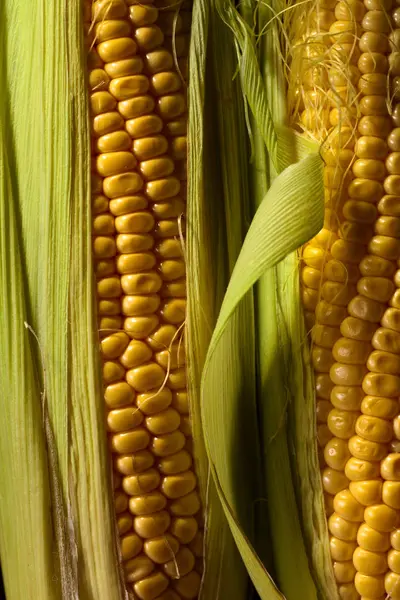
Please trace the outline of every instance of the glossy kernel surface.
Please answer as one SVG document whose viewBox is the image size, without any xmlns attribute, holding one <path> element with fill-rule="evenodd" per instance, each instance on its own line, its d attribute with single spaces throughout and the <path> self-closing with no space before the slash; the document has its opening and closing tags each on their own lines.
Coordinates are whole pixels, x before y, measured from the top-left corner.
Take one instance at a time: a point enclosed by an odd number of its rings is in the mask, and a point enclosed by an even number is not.
<svg viewBox="0 0 400 600">
<path fill-rule="evenodd" d="M 202 517 L 191 445 L 191 428 L 187 395 L 183 329 L 186 310 L 185 266 L 181 240 L 185 230 L 180 218 L 185 215 L 187 142 L 186 137 L 187 104 L 186 91 L 174 57 L 176 51 L 182 70 L 187 62 L 191 15 L 186 6 L 176 23 L 164 0 L 134 2 L 97 0 L 91 13 L 95 18 L 93 43 L 89 63 L 89 89 L 94 138 L 92 147 L 93 251 L 97 290 L 107 429 L 114 467 L 115 501 L 125 581 L 134 597 L 141 600 L 197 598 L 200 584 L 198 561 L 202 553 Z M 177 34 L 174 51 L 170 42 L 174 26 Z"/>
</svg>

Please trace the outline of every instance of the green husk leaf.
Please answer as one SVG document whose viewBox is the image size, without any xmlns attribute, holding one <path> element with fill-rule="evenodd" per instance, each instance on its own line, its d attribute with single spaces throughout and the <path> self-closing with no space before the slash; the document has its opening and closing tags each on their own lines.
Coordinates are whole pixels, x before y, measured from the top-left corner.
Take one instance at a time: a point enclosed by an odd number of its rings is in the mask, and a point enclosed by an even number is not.
<svg viewBox="0 0 400 600">
<path fill-rule="evenodd" d="M 339 596 L 333 571 L 329 545 L 329 536 L 325 514 L 324 499 L 317 450 L 317 438 L 315 412 L 315 389 L 314 376 L 304 322 L 298 273 L 299 261 L 297 254 L 293 252 L 280 266 L 278 276 L 277 299 L 282 312 L 284 327 L 281 331 L 281 338 L 287 350 L 284 367 L 284 375 L 288 385 L 291 401 L 288 406 L 288 431 L 290 439 L 289 450 L 291 454 L 292 468 L 305 546 L 308 554 L 311 571 L 319 593 L 318 597 L 329 600 L 338 600 Z"/>
<path fill-rule="evenodd" d="M 201 489 L 207 492 L 203 497 L 206 514 L 206 537 L 205 572 L 200 598 L 222 600 L 227 598 L 242 600 L 248 597 L 249 579 L 222 508 L 215 481 L 210 474 L 208 461 L 205 454 L 201 417 L 202 407 L 199 394 L 201 371 L 226 286 L 245 234 L 249 205 L 246 186 L 247 146 L 242 97 L 238 80 L 232 84 L 235 67 L 235 51 L 230 34 L 208 2 L 202 0 L 194 3 L 190 63 L 189 104 L 189 178 L 187 246 L 188 308 L 187 326 L 190 373 L 189 382 L 195 443 Z M 251 439 L 257 435 L 255 405 L 254 325 L 252 299 L 250 294 L 237 333 L 243 342 L 242 362 L 237 367 L 248 387 L 250 395 L 247 421 Z M 256 495 L 254 478 L 246 487 L 237 491 L 242 507 L 252 507 L 248 512 L 248 531 L 254 526 L 252 506 Z M 244 462 L 232 457 L 237 466 L 243 468 Z M 206 400 L 207 404 L 215 401 L 213 393 Z M 242 480 L 237 469 L 236 482 Z M 224 73 L 218 68 L 224 63 Z M 242 453 L 238 444 L 237 451 Z"/>
<path fill-rule="evenodd" d="M 47 413 L 44 420 L 48 467 L 45 456 L 37 469 L 48 469 L 52 506 L 48 508 L 48 517 L 55 524 L 51 552 L 61 568 L 48 574 L 48 581 L 55 593 L 60 582 L 63 599 L 88 600 L 98 597 L 120 600 L 121 593 L 110 480 L 110 471 L 103 414 L 102 388 L 98 342 L 93 304 L 94 292 L 91 252 L 90 188 L 90 148 L 82 7 L 78 2 L 34 0 L 28 4 L 23 0 L 5 0 L 1 22 L 5 32 L 1 37 L 1 53 L 6 66 L 7 80 L 2 88 L 8 110 L 5 121 L 9 127 L 7 145 L 20 243 L 21 262 L 24 266 L 23 285 L 40 386 L 45 390 Z M 38 401 L 34 394 L 26 393 L 25 400 L 31 411 Z M 20 484 L 17 480 L 7 483 L 18 497 Z M 29 584 L 21 598 L 26 598 L 34 588 Z M 17 354 L 23 346 L 16 344 L 12 351 Z M 19 569 L 26 569 L 26 561 L 19 561 Z M 22 421 L 16 421 L 15 427 L 23 427 Z M 7 589 L 10 600 L 17 598 Z M 2 554 L 7 551 L 7 545 L 2 545 Z M 38 597 L 54 597 L 44 593 Z"/>
<path fill-rule="evenodd" d="M 245 391 L 238 376 L 230 369 L 237 351 L 232 342 L 240 315 L 241 303 L 246 294 L 262 275 L 307 240 L 320 229 L 323 217 L 322 161 L 318 155 L 312 155 L 289 167 L 275 180 L 260 206 L 249 229 L 230 281 L 208 351 L 202 377 L 201 397 L 202 401 L 202 420 L 207 450 L 214 477 L 225 512 L 230 521 L 237 545 L 261 599 L 277 598 L 281 597 L 246 537 L 246 532 L 238 517 L 237 504 L 233 486 L 232 463 L 225 457 L 230 455 L 237 436 L 237 415 L 246 410 Z M 312 584 L 307 583 L 307 588 L 302 593 L 312 592 Z M 211 394 L 215 398 L 213 403 L 205 402 Z M 299 573 L 295 567 L 296 561 L 292 564 L 297 579 Z M 286 500 L 286 496 L 278 497 L 283 504 Z M 294 543 L 290 536 L 284 543 Z M 291 486 L 291 480 L 284 478 L 284 485 L 287 480 Z M 275 340 L 271 340 L 271 345 L 275 348 Z"/>
<path fill-rule="evenodd" d="M 35 354 L 31 344 L 36 342 L 27 327 L 26 289 L 24 285 L 24 268 L 21 250 L 21 241 L 18 228 L 15 184 L 9 162 L 11 140 L 8 124 L 6 98 L 3 94 L 0 100 L 0 341 L 1 353 L 0 384 L 0 404 L 2 417 L 0 423 L 0 487 L 1 491 L 0 514 L 0 553 L 4 582 L 8 598 L 19 600 L 33 600 L 39 597 L 54 600 L 60 600 L 59 569 L 57 558 L 53 554 L 53 527 L 50 512 L 51 499 L 44 427 L 46 398 L 42 395 Z M 5 89 L 7 71 L 5 67 L 4 54 L 0 53 L 0 86 Z M 0 6 L 0 39 L 5 39 L 3 14 Z"/>
<path fill-rule="evenodd" d="M 288 600 L 297 600 L 299 589 L 306 598 L 316 598 L 316 590 L 310 571 L 303 535 L 291 467 L 291 447 L 287 422 L 288 408 L 291 402 L 291 396 L 287 386 L 288 378 L 284 368 L 288 360 L 290 341 L 285 336 L 287 326 L 283 317 L 278 293 L 281 270 L 290 259 L 290 254 L 268 271 L 259 280 L 257 286 L 257 324 L 259 359 L 259 398 L 262 427 L 266 485 L 271 533 L 271 544 L 277 583 Z M 300 159 L 295 133 L 286 127 L 286 92 L 277 19 L 271 19 L 282 8 L 280 0 L 274 0 L 269 5 L 261 4 L 256 9 L 260 70 L 263 77 L 263 88 L 272 112 L 278 137 L 278 169 L 282 169 Z M 267 156 L 271 176 L 270 183 L 277 177 L 276 162 Z M 259 123 L 259 116 L 256 112 L 253 119 Z M 294 571 L 299 574 L 295 579 L 291 576 Z M 310 155 L 309 151 L 304 153 L 304 157 Z"/>
<path fill-rule="evenodd" d="M 6 147 L 1 135 L 0 146 L 0 214 L 1 222 L 0 245 L 1 254 L 0 269 L 0 337 L 1 351 L 0 387 L 2 419 L 0 429 L 0 453 L 1 457 L 0 478 L 1 492 L 0 515 L 0 553 L 5 585 L 10 598 L 21 599 L 33 599 L 39 597 L 58 600 L 60 591 L 56 582 L 51 579 L 58 570 L 57 561 L 53 561 L 53 532 L 49 509 L 51 500 L 50 496 L 40 388 L 29 338 L 30 334 L 25 325 L 27 317 L 24 302 L 24 289 L 13 202 L 11 179 L 6 160 Z"/>
<path fill-rule="evenodd" d="M 304 596 L 315 595 L 315 589 L 310 577 L 310 571 L 318 590 L 324 598 L 337 598 L 337 592 L 331 564 L 322 488 L 317 455 L 313 375 L 307 352 L 300 295 L 297 252 L 293 252 L 260 279 L 257 285 L 257 328 L 259 347 L 260 399 L 260 413 L 263 425 L 268 503 L 277 581 L 288 598 L 297 599 L 299 588 Z M 319 145 L 287 127 L 286 90 L 285 74 L 282 65 L 285 59 L 287 39 L 282 29 L 281 16 L 285 13 L 286 3 L 280 0 L 272 0 L 269 4 L 248 0 L 246 11 L 242 10 L 254 36 L 265 91 L 274 121 L 277 134 L 279 164 L 283 167 L 312 153 L 319 154 Z M 272 161 L 267 160 L 259 144 L 255 148 L 255 163 L 253 170 L 255 205 L 259 205 L 261 162 L 265 160 L 264 170 L 270 173 L 272 182 L 276 175 Z M 254 114 L 253 139 L 259 135 L 260 116 Z M 293 567 L 301 574 L 294 582 L 292 577 Z"/>
<path fill-rule="evenodd" d="M 248 103 L 252 113 L 256 118 L 259 132 L 264 142 L 272 163 L 278 168 L 279 161 L 276 132 L 272 114 L 264 89 L 251 29 L 230 0 L 216 0 L 216 9 L 226 24 L 232 31 L 234 37 L 237 53 L 238 65 L 244 97 Z"/>
</svg>

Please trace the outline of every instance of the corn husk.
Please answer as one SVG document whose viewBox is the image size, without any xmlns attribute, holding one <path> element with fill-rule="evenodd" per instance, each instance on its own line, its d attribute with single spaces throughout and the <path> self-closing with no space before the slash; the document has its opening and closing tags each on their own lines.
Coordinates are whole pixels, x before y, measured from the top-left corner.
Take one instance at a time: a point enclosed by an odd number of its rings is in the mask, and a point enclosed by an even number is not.
<svg viewBox="0 0 400 600">
<path fill-rule="evenodd" d="M 81 6 L 79 2 L 30 2 L 7 0 L 1 5 L 2 108 L 1 119 L 3 163 L 1 176 L 2 294 L 0 341 L 8 359 L 0 371 L 2 412 L 1 429 L 2 499 L 0 503 L 1 557 L 7 596 L 11 600 L 34 598 L 94 598 L 120 599 L 121 592 L 103 411 L 102 388 L 94 307 L 94 286 L 91 257 L 90 178 L 90 155 L 85 56 Z"/>
</svg>

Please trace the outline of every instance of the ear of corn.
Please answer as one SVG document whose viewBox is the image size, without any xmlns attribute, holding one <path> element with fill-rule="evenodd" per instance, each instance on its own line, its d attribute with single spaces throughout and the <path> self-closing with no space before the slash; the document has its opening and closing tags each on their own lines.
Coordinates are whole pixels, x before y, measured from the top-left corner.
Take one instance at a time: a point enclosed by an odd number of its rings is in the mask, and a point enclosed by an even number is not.
<svg viewBox="0 0 400 600">
<path fill-rule="evenodd" d="M 335 577 L 340 597 L 345 598 L 399 596 L 400 583 L 396 561 L 396 540 L 399 512 L 395 466 L 398 459 L 396 426 L 398 410 L 397 328 L 395 323 L 397 306 L 396 266 L 400 255 L 397 228 L 397 212 L 392 211 L 398 200 L 397 134 L 398 130 L 396 79 L 398 10 L 390 2 L 345 2 L 317 4 L 308 16 L 310 25 L 323 21 L 330 34 L 321 45 L 324 55 L 318 65 L 314 32 L 306 49 L 309 66 L 300 76 L 301 125 L 307 133 L 319 137 L 330 133 L 323 152 L 326 164 L 324 173 L 326 210 L 324 228 L 303 250 L 302 295 L 312 339 L 312 356 L 316 379 L 318 439 L 321 450 L 320 460 L 330 534 L 330 545 Z"/>
</svg>

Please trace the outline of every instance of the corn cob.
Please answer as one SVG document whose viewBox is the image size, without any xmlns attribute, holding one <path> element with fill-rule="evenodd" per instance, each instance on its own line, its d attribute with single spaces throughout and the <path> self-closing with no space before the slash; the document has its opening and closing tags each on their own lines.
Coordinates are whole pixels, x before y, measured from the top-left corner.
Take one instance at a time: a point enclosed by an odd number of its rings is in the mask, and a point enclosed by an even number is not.
<svg viewBox="0 0 400 600">
<path fill-rule="evenodd" d="M 397 154 L 399 142 L 397 95 L 398 57 L 397 49 L 399 12 L 390 1 L 369 0 L 357 1 L 332 3 L 336 20 L 330 25 L 330 56 L 337 52 L 347 57 L 342 63 L 343 82 L 328 72 L 329 84 L 324 91 L 341 104 L 330 111 L 330 125 L 339 127 L 340 146 L 325 153 L 325 183 L 328 197 L 325 228 L 303 251 L 304 266 L 302 270 L 303 300 L 313 339 L 312 357 L 316 376 L 318 438 L 324 453 L 322 474 L 331 539 L 331 553 L 340 596 L 346 599 L 400 597 L 400 586 L 397 543 L 400 509 L 398 484 L 396 478 L 397 450 L 396 425 L 399 412 L 398 397 L 400 393 L 398 323 L 399 298 L 397 288 L 396 263 L 400 256 L 400 226 L 398 204 L 400 173 Z M 348 98 L 353 84 L 357 87 L 359 98 Z M 331 189 L 339 189 L 332 207 Z M 328 240 L 321 250 L 320 239 Z M 336 180 L 340 186 L 331 185 Z"/>
<path fill-rule="evenodd" d="M 184 228 L 186 169 L 186 101 L 185 87 L 190 19 L 189 7 L 167 0 L 144 1 L 96 0 L 88 13 L 89 79 L 93 135 L 93 239 L 107 424 L 114 469 L 115 507 L 125 581 L 140 600 L 197 598 L 201 579 L 203 546 L 200 504 L 192 457 L 190 420 L 186 388 L 184 344 L 185 296 Z"/>
</svg>

